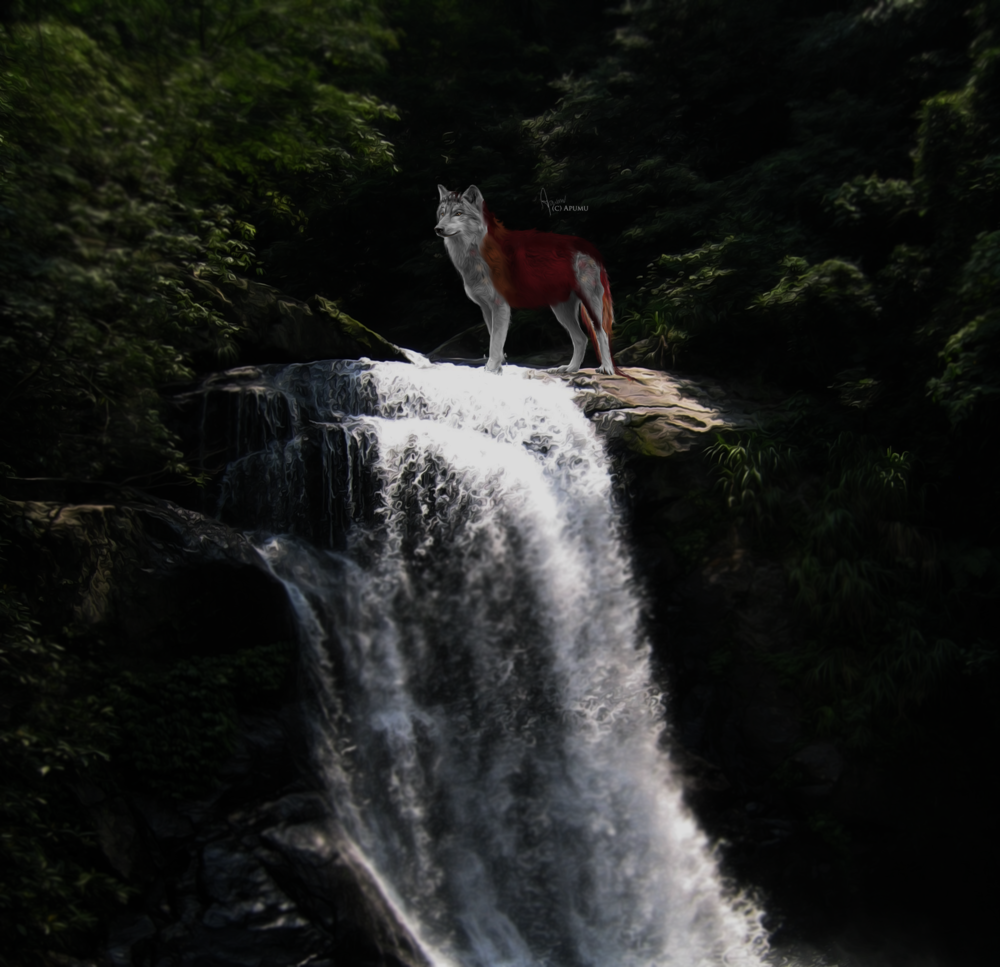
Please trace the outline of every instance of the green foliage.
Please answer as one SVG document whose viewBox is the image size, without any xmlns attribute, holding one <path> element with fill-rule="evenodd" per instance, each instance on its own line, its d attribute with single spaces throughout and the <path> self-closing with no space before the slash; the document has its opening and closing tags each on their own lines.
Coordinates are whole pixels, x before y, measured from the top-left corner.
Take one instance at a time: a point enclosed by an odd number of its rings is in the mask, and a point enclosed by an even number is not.
<svg viewBox="0 0 1000 967">
<path fill-rule="evenodd" d="M 661 360 L 665 365 L 667 357 L 676 366 L 677 355 L 682 352 L 689 340 L 689 334 L 683 329 L 671 324 L 665 313 L 658 309 L 651 310 L 647 307 L 645 311 L 628 310 L 622 314 L 621 324 L 617 327 L 616 340 L 629 344 L 645 339 L 653 338 L 658 341 Z"/>
<path fill-rule="evenodd" d="M 825 200 L 827 209 L 832 213 L 834 224 L 859 223 L 881 217 L 892 220 L 911 210 L 914 204 L 914 190 L 911 183 L 903 179 L 881 179 L 876 176 L 858 176 L 829 193 Z"/>
<path fill-rule="evenodd" d="M 185 270 L 201 262 L 234 263 L 232 224 L 227 212 L 184 208 L 156 163 L 142 114 L 113 81 L 110 62 L 87 36 L 71 28 L 40 24 L 36 36 L 16 32 L 6 51 L 14 80 L 3 108 L 8 134 L 2 149 L 0 282 L 7 325 L 0 340 L 5 444 L 9 458 L 21 474 L 92 477 L 129 468 L 136 472 L 185 469 L 174 439 L 162 422 L 156 385 L 191 377 L 184 353 L 202 345 L 229 350 L 235 331 L 218 314 L 195 303 L 183 284 Z M 39 63 L 36 45 L 41 42 L 62 53 L 56 64 Z"/>
<path fill-rule="evenodd" d="M 217 780 L 219 768 L 233 749 L 239 707 L 279 688 L 286 676 L 293 652 L 291 644 L 281 642 L 243 650 L 228 656 L 180 661 L 167 671 L 145 676 L 126 674 L 113 687 L 112 699 L 119 728 L 118 760 L 136 771 L 142 781 L 157 793 L 186 799 L 206 793 Z"/>
<path fill-rule="evenodd" d="M 920 523 L 923 493 L 913 488 L 913 458 L 857 434 L 842 432 L 829 446 L 798 447 L 754 433 L 729 442 L 721 439 L 711 451 L 732 509 L 783 556 L 801 624 L 802 642 L 771 661 L 787 681 L 810 691 L 816 732 L 833 733 L 860 747 L 907 735 L 913 710 L 957 668 L 958 648 L 947 629 L 953 622 L 947 595 L 939 582 L 937 549 Z"/>
<path fill-rule="evenodd" d="M 720 434 L 715 444 L 708 451 L 718 470 L 730 510 L 745 518 L 758 533 L 774 527 L 788 507 L 789 495 L 786 489 L 786 481 L 797 469 L 796 455 L 790 447 L 783 447 L 755 432 L 751 433 L 729 444 Z"/>
<path fill-rule="evenodd" d="M 287 192 L 289 173 L 338 172 L 337 178 L 392 161 L 391 147 L 371 124 L 378 119 L 393 116 L 392 109 L 368 94 L 347 92 L 333 81 L 384 68 L 382 50 L 396 44 L 376 5 L 341 0 L 235 0 L 224 5 L 171 3 L 167 0 L 52 0 L 34 13 L 83 29 L 115 67 L 115 81 L 143 105 L 159 159 L 173 181 L 203 203 L 223 197 L 232 204 L 244 192 L 264 209 L 293 220 L 302 215 Z M 48 49 L 61 57 L 60 42 Z"/>
<path fill-rule="evenodd" d="M 746 327 L 741 325 L 741 314 L 760 289 L 772 286 L 780 274 L 780 248 L 763 223 L 749 220 L 733 227 L 739 232 L 727 234 L 721 241 L 707 244 L 680 255 L 663 255 L 652 264 L 633 302 L 632 319 L 655 321 L 656 329 L 651 331 L 649 323 L 625 330 L 625 334 L 639 336 L 676 334 L 671 342 L 680 351 L 688 347 L 693 351 L 744 354 L 752 349 L 747 340 Z M 778 234 L 781 241 L 787 241 L 785 234 Z"/>
<path fill-rule="evenodd" d="M 1000 393 L 1000 311 L 997 307 L 1000 303 L 1000 232 L 980 233 L 972 248 L 969 259 L 962 270 L 957 297 L 969 315 L 983 309 L 949 337 L 940 355 L 947 365 L 942 375 L 929 381 L 928 387 L 934 399 L 944 406 L 953 425 L 959 425 L 975 413 L 995 414 L 997 398 Z"/>
<path fill-rule="evenodd" d="M 226 276 L 253 268 L 251 207 L 304 226 L 305 216 L 287 190 L 293 174 L 342 183 L 358 171 L 389 164 L 392 151 L 370 123 L 390 110 L 369 95 L 346 93 L 331 82 L 335 74 L 380 66 L 379 46 L 393 41 L 371 9 L 349 5 L 248 0 L 216 8 L 151 1 L 140 3 L 52 3 L 21 9 L 3 37 L 4 82 L 0 97 L 0 298 L 7 323 L 0 341 L 3 442 L 9 460 L 21 476 L 144 477 L 164 471 L 186 473 L 176 437 L 164 426 L 158 387 L 190 379 L 192 359 L 232 357 L 239 330 L 197 296 L 192 273 Z"/>
<path fill-rule="evenodd" d="M 773 289 L 756 297 L 753 301 L 754 308 L 786 311 L 794 306 L 794 312 L 807 316 L 827 315 L 830 321 L 842 319 L 853 311 L 864 313 L 873 310 L 870 284 L 858 267 L 835 258 L 811 267 L 805 259 L 789 256 L 781 261 L 787 272 Z"/>
<path fill-rule="evenodd" d="M 38 947 L 54 948 L 94 931 L 100 918 L 129 897 L 130 888 L 105 871 L 94 833 L 66 782 L 93 772 L 106 762 L 116 735 L 112 710 L 97 699 L 97 667 L 75 648 L 41 632 L 25 595 L 5 581 L 0 586 L 0 693 L 4 715 L 0 723 L 0 878 L 0 933 L 4 938 L 4 955 L 12 963 L 32 963 Z"/>
<path fill-rule="evenodd" d="M 946 369 L 926 383 L 930 394 L 944 408 L 953 427 L 969 426 L 972 432 L 996 413 L 996 398 L 1000 385 L 1000 357 L 997 350 L 1000 327 L 996 307 L 998 294 L 1000 237 L 994 230 L 1000 211 L 1000 157 L 997 146 L 1000 135 L 1000 118 L 995 105 L 1000 67 L 995 28 L 983 30 L 973 46 L 976 55 L 965 87 L 930 98 L 924 106 L 916 151 L 915 182 L 927 217 L 933 220 L 936 231 L 935 257 L 948 274 L 943 281 L 944 297 L 934 308 L 924 331 L 945 343 L 938 354 Z M 990 25 L 988 4 L 976 9 L 983 26 Z"/>
</svg>

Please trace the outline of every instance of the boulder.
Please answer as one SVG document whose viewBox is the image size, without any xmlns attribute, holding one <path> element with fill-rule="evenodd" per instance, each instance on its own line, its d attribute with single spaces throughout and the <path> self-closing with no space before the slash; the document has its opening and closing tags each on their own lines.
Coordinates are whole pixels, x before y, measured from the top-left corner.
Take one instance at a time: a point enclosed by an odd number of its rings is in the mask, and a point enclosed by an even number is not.
<svg viewBox="0 0 1000 967">
<path fill-rule="evenodd" d="M 288 363 L 321 359 L 366 357 L 376 360 L 407 361 L 406 354 L 399 348 L 340 309 L 334 302 L 316 294 L 305 303 L 283 294 L 269 286 L 237 277 L 225 281 L 197 272 L 186 280 L 188 287 L 199 301 L 206 301 L 229 321 L 244 330 L 237 339 L 241 346 L 240 361 Z M 209 366 L 217 365 L 218 360 L 212 360 L 207 345 L 203 354 Z"/>
<path fill-rule="evenodd" d="M 101 964 L 119 967 L 285 967 L 291 963 L 325 967 L 346 963 L 382 963 L 389 967 L 424 967 L 416 943 L 371 885 L 369 874 L 346 855 L 327 802 L 308 779 L 300 697 L 293 695 L 278 709 L 259 708 L 241 713 L 231 754 L 218 771 L 219 786 L 198 801 L 166 800 L 144 788 L 132 788 L 130 774 L 117 771 L 109 784 L 84 774 L 67 781 L 89 820 L 109 867 L 137 890 L 128 915 L 111 921 Z M 32 572 L 42 581 L 54 628 L 70 623 L 92 629 L 117 646 L 117 659 L 129 669 L 161 668 L 181 658 L 294 638 L 284 588 L 272 578 L 246 536 L 226 524 L 175 504 L 121 489 L 115 501 L 95 487 L 90 503 L 4 499 L 6 517 Z"/>
<path fill-rule="evenodd" d="M 38 500 L 4 501 L 6 515 L 20 541 L 26 565 L 43 582 L 48 604 L 46 619 L 56 629 L 70 623 L 106 633 L 128 651 L 130 663 L 239 649 L 242 645 L 288 639 L 293 633 L 285 594 L 243 534 L 217 520 L 166 501 L 123 490 L 119 500 L 73 504 Z"/>
<path fill-rule="evenodd" d="M 563 377 L 575 388 L 580 405 L 602 433 L 612 440 L 621 442 L 630 450 L 646 456 L 664 457 L 698 448 L 713 442 L 716 433 L 729 429 L 748 429 L 758 427 L 766 407 L 740 399 L 716 381 L 634 367 L 627 369 L 628 378 L 583 371 Z"/>
</svg>

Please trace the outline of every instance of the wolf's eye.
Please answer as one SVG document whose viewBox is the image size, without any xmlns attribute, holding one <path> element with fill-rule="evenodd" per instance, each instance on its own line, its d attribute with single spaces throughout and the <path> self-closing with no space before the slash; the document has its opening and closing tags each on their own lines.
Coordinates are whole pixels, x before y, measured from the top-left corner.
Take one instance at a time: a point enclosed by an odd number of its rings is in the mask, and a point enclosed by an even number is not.
<svg viewBox="0 0 1000 967">
<path fill-rule="evenodd" d="M 454 214 L 456 217 L 465 215 L 464 214 L 464 212 L 460 211 L 456 211 Z"/>
</svg>

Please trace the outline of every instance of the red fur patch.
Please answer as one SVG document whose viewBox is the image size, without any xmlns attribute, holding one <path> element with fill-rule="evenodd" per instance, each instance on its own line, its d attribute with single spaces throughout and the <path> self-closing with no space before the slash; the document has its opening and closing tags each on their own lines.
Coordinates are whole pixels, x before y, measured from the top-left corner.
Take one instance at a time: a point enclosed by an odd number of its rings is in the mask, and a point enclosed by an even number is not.
<svg viewBox="0 0 1000 967">
<path fill-rule="evenodd" d="M 483 213 L 487 223 L 487 234 L 482 243 L 481 252 L 489 268 L 494 286 L 512 308 L 542 308 L 566 301 L 573 292 L 579 293 L 574 267 L 576 253 L 581 252 L 591 256 L 600 266 L 602 258 L 596 247 L 581 238 L 531 230 L 507 230 L 483 204 Z M 602 271 L 602 282 L 606 282 Z"/>
<path fill-rule="evenodd" d="M 596 247 L 582 238 L 533 230 L 507 230 L 483 202 L 483 214 L 487 224 L 487 233 L 481 245 L 481 253 L 489 268 L 493 285 L 511 308 L 541 308 L 564 302 L 575 292 L 581 299 L 581 322 L 589 335 L 599 358 L 600 351 L 592 318 L 602 317 L 603 325 L 610 346 L 613 321 L 613 309 L 608 278 L 599 252 Z M 574 274 L 574 266 L 577 253 L 587 254 L 599 264 L 603 294 L 602 307 L 588 306 Z M 615 372 L 630 379 L 615 363 L 612 356 L 611 364 Z"/>
</svg>

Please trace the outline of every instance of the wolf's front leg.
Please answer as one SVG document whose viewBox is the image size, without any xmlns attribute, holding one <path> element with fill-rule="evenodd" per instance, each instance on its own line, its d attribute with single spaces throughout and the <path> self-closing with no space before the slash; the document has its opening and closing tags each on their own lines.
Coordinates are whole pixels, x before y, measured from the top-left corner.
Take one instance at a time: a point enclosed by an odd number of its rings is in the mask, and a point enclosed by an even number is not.
<svg viewBox="0 0 1000 967">
<path fill-rule="evenodd" d="M 486 365 L 487 372 L 500 374 L 504 359 L 503 351 L 510 320 L 510 307 L 504 300 L 493 305 L 489 360 Z"/>
<path fill-rule="evenodd" d="M 492 343 L 493 327 L 493 313 L 491 305 L 488 303 L 476 300 L 483 314 L 485 324 Z"/>
</svg>

